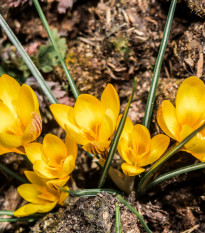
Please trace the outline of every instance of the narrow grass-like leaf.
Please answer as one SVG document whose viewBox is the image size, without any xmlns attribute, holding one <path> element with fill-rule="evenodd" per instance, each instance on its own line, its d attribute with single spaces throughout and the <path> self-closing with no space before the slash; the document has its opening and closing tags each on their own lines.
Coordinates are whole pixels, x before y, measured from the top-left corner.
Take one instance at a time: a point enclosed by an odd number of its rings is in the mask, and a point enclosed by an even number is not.
<svg viewBox="0 0 205 233">
<path fill-rule="evenodd" d="M 164 154 L 159 160 L 155 162 L 145 174 L 142 178 L 138 186 L 138 195 L 140 196 L 144 194 L 147 186 L 149 183 L 154 174 L 154 171 L 164 164 L 167 160 L 177 152 L 193 137 L 201 130 L 204 128 L 205 124 L 204 124 L 196 130 L 184 139 L 182 142 L 178 143 Z"/>
<path fill-rule="evenodd" d="M 14 216 L 14 211 L 0 210 L 0 215 L 13 216 Z M 34 218 L 39 218 L 44 216 L 46 216 L 44 215 L 48 213 L 37 213 L 35 214 L 29 215 L 29 217 Z M 55 214 L 55 212 L 50 212 L 51 214 Z"/>
<path fill-rule="evenodd" d="M 22 217 L 20 218 L 0 218 L 0 222 L 33 222 L 38 220 L 39 218 L 40 217 L 33 218 L 35 217 Z"/>
<path fill-rule="evenodd" d="M 145 192 L 150 189 L 154 186 L 164 181 L 172 178 L 176 176 L 178 176 L 182 174 L 205 168 L 205 161 L 204 163 L 200 163 L 191 165 L 174 170 L 166 173 L 162 175 L 161 175 L 147 185 Z"/>
<path fill-rule="evenodd" d="M 122 203 L 126 206 L 136 215 L 146 231 L 146 232 L 151 233 L 153 232 L 149 229 L 149 228 L 145 222 L 143 218 L 136 209 L 125 200 L 121 195 L 117 195 L 117 197 L 120 201 Z"/>
<path fill-rule="evenodd" d="M 115 215 L 116 219 L 116 233 L 121 233 L 121 220 L 120 211 L 118 203 L 116 203 Z"/>
<path fill-rule="evenodd" d="M 148 128 L 150 124 L 152 113 L 155 100 L 156 91 L 160 73 L 161 68 L 162 64 L 163 58 L 167 44 L 173 19 L 174 14 L 177 1 L 178 0 L 172 0 L 170 6 L 166 22 L 164 30 L 163 36 L 160 47 L 159 51 L 155 65 L 151 84 L 147 102 L 146 107 L 145 114 L 143 122 L 143 125 Z"/>
<path fill-rule="evenodd" d="M 53 37 L 50 29 L 44 14 L 38 1 L 39 0 L 33 0 L 34 3 L 39 15 L 42 22 L 46 30 L 55 50 L 57 54 L 64 71 L 70 86 L 72 91 L 75 98 L 76 100 L 79 95 L 79 92 L 67 67 L 61 55 L 59 50 Z"/>
<path fill-rule="evenodd" d="M 67 192 L 72 196 L 76 197 L 87 196 L 95 196 L 99 193 L 102 192 L 106 192 L 111 194 L 115 194 L 113 193 L 121 194 L 117 191 L 112 189 L 92 189 L 76 190 L 77 191 L 71 190 L 67 190 L 63 188 L 59 189 L 62 191 Z"/>
<path fill-rule="evenodd" d="M 0 210 L 0 215 L 14 216 L 13 213 L 14 215 L 14 211 L 12 211 Z"/>
<path fill-rule="evenodd" d="M 14 172 L 4 165 L 0 163 L 0 170 L 4 171 L 5 172 L 9 175 L 11 176 L 22 183 L 27 183 L 28 181 L 28 180 L 20 176 Z"/>
<path fill-rule="evenodd" d="M 101 188 L 103 185 L 105 181 L 110 167 L 112 162 L 113 157 L 115 153 L 118 143 L 119 140 L 125 123 L 129 108 L 130 105 L 134 94 L 135 88 L 136 90 L 137 79 L 135 78 L 133 85 L 133 87 L 131 95 L 128 102 L 125 110 L 121 119 L 118 127 L 115 134 L 110 146 L 110 147 L 105 164 L 98 184 L 98 188 Z"/>
<path fill-rule="evenodd" d="M 45 81 L 41 74 L 31 59 L 28 55 L 19 41 L 11 29 L 2 16 L 1 14 L 0 16 L 0 24 L 3 29 L 10 40 L 16 48 L 22 57 L 24 61 L 37 81 L 39 84 L 42 90 L 47 97 L 50 103 L 55 103 L 59 102 L 57 100 L 48 86 Z"/>
</svg>

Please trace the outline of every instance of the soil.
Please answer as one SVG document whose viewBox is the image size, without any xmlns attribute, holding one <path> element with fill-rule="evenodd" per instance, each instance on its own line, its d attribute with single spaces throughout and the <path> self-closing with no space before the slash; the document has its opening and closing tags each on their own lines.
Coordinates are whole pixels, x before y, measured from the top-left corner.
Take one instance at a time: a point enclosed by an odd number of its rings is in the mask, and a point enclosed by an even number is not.
<svg viewBox="0 0 205 233">
<path fill-rule="evenodd" d="M 137 88 L 128 114 L 134 123 L 141 123 L 144 116 L 145 106 L 155 63 L 161 40 L 170 2 L 165 0 L 106 0 L 87 0 L 67 1 L 71 5 L 67 5 L 65 0 L 51 0 L 41 2 L 42 7 L 51 28 L 57 28 L 60 35 L 66 39 L 67 47 L 65 62 L 81 93 L 89 93 L 99 97 L 108 82 L 112 83 L 119 93 L 121 104 L 121 111 L 124 110 L 130 94 L 134 77 L 138 78 Z M 204 170 L 198 170 L 169 180 L 154 187 L 141 199 L 137 198 L 134 191 L 125 197 L 141 214 L 150 228 L 154 232 L 163 232 L 200 233 L 205 232 L 205 195 Z M 185 78 L 194 75 L 205 81 L 205 68 L 204 64 L 205 46 L 205 0 L 195 1 L 182 0 L 178 2 L 167 47 L 162 66 L 155 108 L 151 125 L 151 135 L 161 132 L 156 122 L 156 111 L 162 100 L 167 99 L 174 101 L 178 87 Z M 0 223 L 0 232 L 10 233 L 41 232 L 115 232 L 115 203 L 119 202 L 122 225 L 122 232 L 136 233 L 145 231 L 136 216 L 132 213 L 113 195 L 101 193 L 94 197 L 83 197 L 77 198 L 69 197 L 66 208 L 54 209 L 58 212 L 54 215 L 48 214 L 37 222 Z M 3 0 L 0 9 L 2 14 L 31 57 L 38 50 L 39 46 L 46 43 L 48 37 L 39 18 L 35 8 L 30 0 L 17 1 L 13 0 Z M 70 188 L 75 189 L 96 188 L 100 174 L 100 168 L 80 149 Z M 16 189 L 20 183 L 2 171 L 0 171 L 0 210 L 14 210 L 25 203 L 18 194 Z M 43 74 L 47 82 L 60 102 L 72 106 L 75 102 L 62 69 L 59 64 L 52 72 Z M 33 77 L 29 76 L 26 81 L 37 93 L 44 122 L 42 136 L 38 139 L 41 143 L 43 136 L 48 132 L 64 138 L 65 134 L 53 119 L 48 107 L 49 103 Z M 0 163 L 4 164 L 22 176 L 24 171 L 31 168 L 21 155 L 11 153 L 0 156 Z M 191 155 L 184 152 L 179 152 L 166 163 L 160 172 L 162 173 L 198 162 Z M 12 46 L 6 46 L 9 41 L 2 30 L 0 36 L 0 66 L 5 67 L 5 59 L 11 56 L 12 51 L 15 55 L 15 59 L 20 59 L 18 54 Z M 114 165 L 120 169 L 121 158 L 117 154 L 114 159 Z M 108 179 L 105 185 L 106 188 L 118 188 Z M 22 70 L 17 71 L 23 76 Z"/>
</svg>

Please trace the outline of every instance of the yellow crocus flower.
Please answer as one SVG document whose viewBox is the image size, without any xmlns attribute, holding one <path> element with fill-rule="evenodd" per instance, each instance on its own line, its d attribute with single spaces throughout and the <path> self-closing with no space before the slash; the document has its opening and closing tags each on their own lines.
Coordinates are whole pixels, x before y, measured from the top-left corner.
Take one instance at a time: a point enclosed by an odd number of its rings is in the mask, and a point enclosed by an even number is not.
<svg viewBox="0 0 205 233">
<path fill-rule="evenodd" d="M 25 146 L 26 155 L 33 164 L 33 169 L 36 174 L 41 177 L 48 179 L 47 183 L 50 187 L 54 186 L 57 187 L 63 187 L 70 177 L 70 173 L 71 174 L 75 167 L 75 162 L 77 155 L 77 145 L 72 139 L 67 136 L 65 142 L 65 143 L 59 138 L 56 135 L 48 134 L 44 137 L 43 144 L 37 143 L 31 143 Z"/>
<path fill-rule="evenodd" d="M 26 184 L 20 185 L 17 189 L 18 193 L 27 201 L 30 202 L 30 203 L 23 206 L 16 210 L 14 213 L 15 216 L 20 217 L 27 216 L 38 212 L 39 213 L 45 213 L 50 211 L 58 204 L 63 205 L 64 200 L 68 197 L 68 192 L 62 192 L 58 189 L 52 189 L 47 186 L 44 179 L 37 176 L 34 172 L 30 171 L 25 171 L 25 174 L 28 179 L 31 183 L 32 184 Z M 69 190 L 67 186 L 65 186 L 64 189 Z"/>
<path fill-rule="evenodd" d="M 42 126 L 42 122 L 41 117 L 39 111 L 39 105 L 37 97 L 33 90 L 28 85 L 24 84 L 21 87 L 16 80 L 9 76 L 5 74 L 0 77 L 0 141 L 0 154 L 11 152 L 24 153 L 23 146 L 33 141 L 41 134 Z"/>
<path fill-rule="evenodd" d="M 180 142 L 184 139 L 195 130 L 201 126 L 205 121 L 205 85 L 201 80 L 196 77 L 192 76 L 184 80 L 180 86 L 178 90 L 175 102 L 176 106 L 175 108 L 169 100 L 164 100 L 158 111 L 157 116 L 157 120 L 160 127 L 164 132 L 166 134 L 178 142 Z M 189 142 L 184 145 L 183 149 L 197 158 L 203 162 L 205 162 L 205 129 L 203 129 L 192 138 Z"/>
<path fill-rule="evenodd" d="M 134 176 L 144 172 L 145 169 L 143 167 L 156 161 L 166 150 L 169 144 L 170 140 L 168 136 L 161 134 L 155 136 L 151 138 L 149 131 L 145 126 L 139 124 L 133 125 L 132 121 L 127 117 L 124 128 L 119 141 L 118 147 L 118 151 L 122 158 L 127 163 L 123 163 L 121 167 L 125 175 Z"/>
<path fill-rule="evenodd" d="M 120 104 L 119 97 L 114 87 L 109 83 L 104 90 L 101 96 L 101 100 L 99 100 L 95 97 L 89 94 L 82 94 L 78 97 L 74 107 L 72 107 L 60 104 L 52 104 L 50 108 L 56 120 L 61 127 L 65 130 L 67 134 L 71 136 L 73 140 L 75 140 L 77 144 L 83 145 L 83 149 L 88 152 L 95 154 L 100 154 L 105 156 L 107 152 L 110 145 L 111 139 L 116 126 L 117 117 L 118 117 L 120 109 Z"/>
</svg>

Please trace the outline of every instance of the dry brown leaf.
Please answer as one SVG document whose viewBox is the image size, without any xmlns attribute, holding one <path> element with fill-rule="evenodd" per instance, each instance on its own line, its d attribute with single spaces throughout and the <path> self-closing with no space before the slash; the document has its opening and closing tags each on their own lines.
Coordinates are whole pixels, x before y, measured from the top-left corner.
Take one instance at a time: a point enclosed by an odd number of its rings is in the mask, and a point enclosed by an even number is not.
<svg viewBox="0 0 205 233">
<path fill-rule="evenodd" d="M 74 1 L 72 0 L 57 0 L 59 1 L 58 6 L 57 8 L 59 13 L 61 14 L 65 14 L 67 9 L 69 8 L 70 10 L 73 6 Z"/>
</svg>

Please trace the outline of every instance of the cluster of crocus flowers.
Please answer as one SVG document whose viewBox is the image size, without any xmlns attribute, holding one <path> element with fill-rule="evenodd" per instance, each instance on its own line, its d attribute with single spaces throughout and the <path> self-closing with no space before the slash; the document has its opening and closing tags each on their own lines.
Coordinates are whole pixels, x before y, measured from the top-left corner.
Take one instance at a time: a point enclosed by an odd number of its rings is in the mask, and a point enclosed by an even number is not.
<svg viewBox="0 0 205 233">
<path fill-rule="evenodd" d="M 77 145 L 72 139 L 67 136 L 64 143 L 61 139 L 56 136 L 51 134 L 48 134 L 44 137 L 43 144 L 38 143 L 34 142 L 29 144 L 25 147 L 26 154 L 30 161 L 32 162 L 34 171 L 38 176 L 47 180 L 46 182 L 48 186 L 57 188 L 64 186 L 70 177 L 70 173 L 71 174 L 75 167 L 75 162 L 77 155 Z"/>
<path fill-rule="evenodd" d="M 20 217 L 27 216 L 36 213 L 36 212 L 41 213 L 45 213 L 50 211 L 58 204 L 63 205 L 65 200 L 68 196 L 68 193 L 63 191 L 62 192 L 58 189 L 53 189 L 48 186 L 45 179 L 38 176 L 33 172 L 31 171 L 26 171 L 25 174 L 27 178 L 31 183 L 30 184 L 26 184 L 20 185 L 17 189 L 18 193 L 26 200 L 30 203 L 23 206 L 16 210 L 14 213 L 15 216 Z M 66 186 L 62 189 L 69 190 L 67 186 Z"/>
<path fill-rule="evenodd" d="M 82 94 L 78 97 L 74 107 L 72 107 L 60 104 L 52 104 L 50 108 L 57 122 L 76 143 L 82 145 L 84 150 L 93 154 L 99 154 L 105 157 L 111 142 L 113 133 L 115 129 L 117 120 L 119 114 L 120 108 L 120 104 L 119 97 L 114 87 L 109 83 L 104 90 L 101 96 L 101 100 L 99 100 L 95 97 L 89 94 Z"/>
<path fill-rule="evenodd" d="M 125 175 L 131 176 L 135 176 L 145 171 L 144 166 L 151 164 L 157 160 L 166 150 L 169 144 L 170 140 L 168 136 L 161 134 L 159 134 L 151 138 L 150 134 L 148 129 L 142 125 L 139 124 L 133 125 L 132 121 L 127 117 L 124 128 L 119 141 L 118 147 L 118 151 L 125 163 L 123 163 L 121 167 Z"/>
<path fill-rule="evenodd" d="M 25 84 L 21 86 L 16 80 L 9 76 L 4 74 L 0 78 L 0 119 L 1 117 L 0 126 L 0 154 L 11 152 L 24 153 L 24 146 L 38 138 L 41 133 L 42 127 L 42 122 L 41 117 L 39 111 L 39 105 L 37 97 L 32 88 Z"/>
<path fill-rule="evenodd" d="M 164 132 L 166 134 L 178 142 L 180 142 L 184 139 L 195 130 L 201 126 L 205 123 L 205 85 L 201 80 L 196 77 L 192 76 L 183 81 L 181 85 L 178 90 L 175 102 L 176 108 L 169 100 L 164 100 L 158 111 L 157 116 L 157 120 L 159 125 Z M 188 142 L 184 146 L 183 150 L 184 150 L 190 153 L 198 159 L 203 162 L 205 162 L 205 128 L 198 133 Z"/>
<path fill-rule="evenodd" d="M 51 134 L 47 134 L 44 139 L 42 144 L 34 142 L 29 144 L 25 146 L 25 150 L 26 154 L 29 159 L 33 164 L 33 171 L 26 171 L 25 174 L 27 178 L 32 184 L 23 184 L 17 188 L 18 193 L 27 201 L 30 203 L 23 206 L 14 212 L 14 215 L 18 217 L 27 216 L 36 213 L 45 213 L 50 211 L 58 204 L 63 205 L 64 201 L 68 196 L 68 192 L 64 192 L 69 190 L 67 186 L 65 186 L 75 166 L 75 162 L 77 155 L 77 144 L 71 139 L 67 136 L 64 143 L 61 139 L 56 136 Z M 61 192 L 61 188 L 65 190 Z"/>
</svg>

